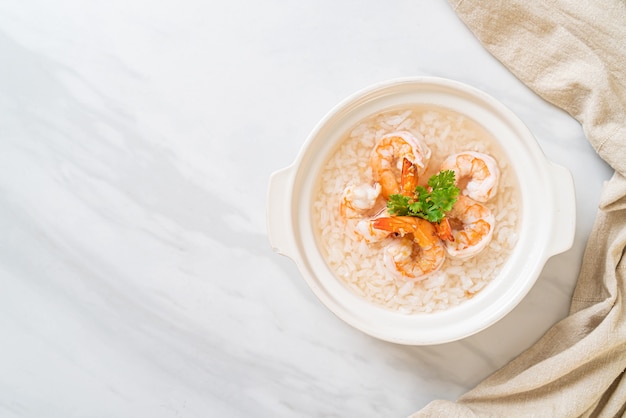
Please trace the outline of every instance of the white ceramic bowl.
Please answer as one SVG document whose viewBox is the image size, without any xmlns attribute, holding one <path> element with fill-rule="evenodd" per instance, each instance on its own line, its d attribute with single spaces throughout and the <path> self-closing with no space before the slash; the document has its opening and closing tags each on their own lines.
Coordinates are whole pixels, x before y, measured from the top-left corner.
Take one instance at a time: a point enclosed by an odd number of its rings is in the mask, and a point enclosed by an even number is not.
<svg viewBox="0 0 626 418">
<path fill-rule="evenodd" d="M 289 257 L 295 262 L 307 283 L 322 303 L 347 323 L 374 337 L 401 344 L 424 345 L 448 342 L 467 337 L 493 324 L 513 309 L 531 289 L 549 257 L 569 249 L 573 241 L 575 226 L 575 205 L 573 181 L 569 171 L 548 161 L 530 131 L 514 114 L 494 98 L 474 88 L 455 81 L 430 77 L 399 79 L 381 83 L 358 92 L 338 105 L 314 128 L 293 164 L 272 174 L 268 188 L 267 218 L 270 241 L 274 251 Z M 501 144 L 513 166 L 521 186 L 521 218 L 519 222 L 519 238 L 512 254 L 497 277 L 470 300 L 444 311 L 420 314 L 403 314 L 377 306 L 354 294 L 330 270 L 317 246 L 312 219 L 313 188 L 323 164 L 338 141 L 359 121 L 373 114 L 391 107 L 415 104 L 432 104 L 464 114 L 485 127 Z"/>
</svg>

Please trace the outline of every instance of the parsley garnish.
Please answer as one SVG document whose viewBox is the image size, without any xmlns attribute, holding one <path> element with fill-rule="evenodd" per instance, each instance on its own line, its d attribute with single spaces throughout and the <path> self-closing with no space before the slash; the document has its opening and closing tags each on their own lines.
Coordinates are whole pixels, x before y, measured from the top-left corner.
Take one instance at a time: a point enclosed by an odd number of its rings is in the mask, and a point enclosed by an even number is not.
<svg viewBox="0 0 626 418">
<path fill-rule="evenodd" d="M 428 181 L 428 188 L 421 186 L 417 186 L 413 196 L 405 196 L 401 194 L 396 194 L 390 195 L 387 204 L 390 214 L 398 216 L 414 216 L 423 218 L 431 222 L 438 222 L 442 220 L 446 212 L 450 211 L 456 201 L 459 194 L 459 190 L 455 185 L 455 173 L 451 170 L 446 170 L 432 176 Z"/>
</svg>

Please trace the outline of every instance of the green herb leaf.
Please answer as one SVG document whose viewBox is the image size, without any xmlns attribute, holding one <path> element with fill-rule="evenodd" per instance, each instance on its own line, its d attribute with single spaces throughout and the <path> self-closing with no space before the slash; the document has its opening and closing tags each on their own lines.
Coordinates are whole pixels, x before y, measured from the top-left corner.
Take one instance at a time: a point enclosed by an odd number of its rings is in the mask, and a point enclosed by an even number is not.
<svg viewBox="0 0 626 418">
<path fill-rule="evenodd" d="M 388 199 L 387 205 L 389 212 L 393 215 L 402 216 L 406 216 L 409 214 L 409 210 L 410 198 L 406 196 L 399 194 L 394 194 L 389 196 L 389 201 Z"/>
<path fill-rule="evenodd" d="M 409 197 L 399 194 L 390 195 L 387 205 L 389 211 L 392 215 L 403 216 L 414 216 L 423 218 L 431 222 L 437 222 L 441 221 L 447 212 L 451 210 L 459 194 L 459 189 L 454 185 L 455 179 L 455 173 L 451 170 L 446 170 L 432 176 L 428 181 L 429 189 L 422 186 L 417 186 L 413 197 Z"/>
</svg>

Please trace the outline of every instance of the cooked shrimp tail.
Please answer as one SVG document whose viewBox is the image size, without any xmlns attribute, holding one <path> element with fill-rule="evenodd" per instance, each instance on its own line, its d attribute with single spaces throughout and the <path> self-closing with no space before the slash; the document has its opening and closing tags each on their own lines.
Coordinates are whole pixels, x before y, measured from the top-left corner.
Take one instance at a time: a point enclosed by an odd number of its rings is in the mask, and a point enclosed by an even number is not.
<svg viewBox="0 0 626 418">
<path fill-rule="evenodd" d="M 403 162 L 401 178 L 401 192 L 404 196 L 413 197 L 416 188 L 418 184 L 418 178 L 417 167 L 409 160 L 405 157 L 403 158 Z"/>
<path fill-rule="evenodd" d="M 449 219 L 445 216 L 441 221 L 435 224 L 435 228 L 438 236 L 441 240 L 446 241 L 454 241 L 454 237 L 452 233 L 452 228 Z"/>
</svg>

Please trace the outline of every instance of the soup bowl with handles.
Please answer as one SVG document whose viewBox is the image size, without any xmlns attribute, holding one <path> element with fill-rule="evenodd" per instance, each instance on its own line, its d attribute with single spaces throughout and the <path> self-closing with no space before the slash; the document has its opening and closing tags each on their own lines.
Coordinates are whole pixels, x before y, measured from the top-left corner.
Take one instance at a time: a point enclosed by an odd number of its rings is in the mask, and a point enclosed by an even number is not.
<svg viewBox="0 0 626 418">
<path fill-rule="evenodd" d="M 310 288 L 320 301 L 338 317 L 352 326 L 374 337 L 399 344 L 416 345 L 440 344 L 468 337 L 496 323 L 520 303 L 538 279 L 547 259 L 572 247 L 575 228 L 575 200 L 572 176 L 568 170 L 547 160 L 535 138 L 521 120 L 499 101 L 478 89 L 453 80 L 434 77 L 411 77 L 382 82 L 358 91 L 334 107 L 311 132 L 293 163 L 271 175 L 267 195 L 267 223 L 269 239 L 274 251 L 292 259 Z M 388 109 L 422 105 L 430 105 L 450 110 L 468 117 L 492 134 L 507 157 L 518 179 L 520 202 L 517 231 L 518 237 L 512 252 L 496 276 L 483 289 L 470 299 L 448 309 L 426 313 L 403 313 L 374 304 L 350 289 L 331 270 L 318 243 L 313 211 L 316 184 L 324 165 L 339 143 L 356 124 L 370 116 Z M 538 217 L 534 211 L 541 208 L 543 216 Z"/>
</svg>

